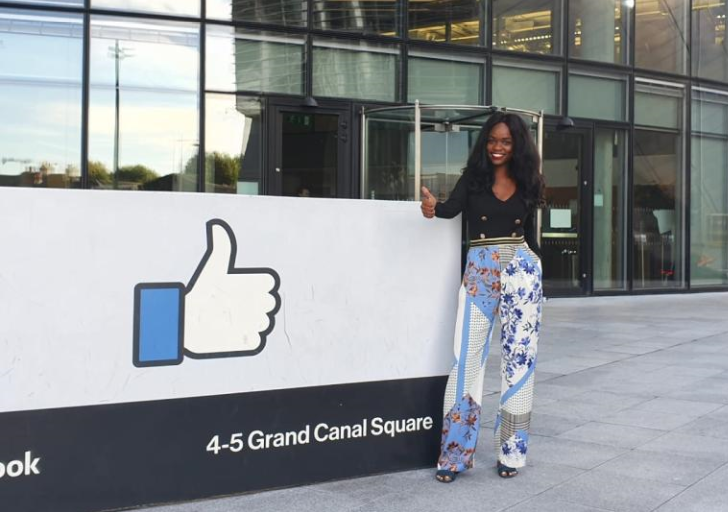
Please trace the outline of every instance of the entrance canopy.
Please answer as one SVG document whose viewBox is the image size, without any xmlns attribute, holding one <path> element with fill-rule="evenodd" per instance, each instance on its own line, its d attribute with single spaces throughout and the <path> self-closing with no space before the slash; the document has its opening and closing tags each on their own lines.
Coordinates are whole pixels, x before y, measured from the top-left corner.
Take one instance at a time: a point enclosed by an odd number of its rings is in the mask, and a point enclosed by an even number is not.
<svg viewBox="0 0 728 512">
<path fill-rule="evenodd" d="M 362 198 L 393 200 L 420 200 L 420 186 L 426 185 L 439 200 L 446 199 L 460 175 L 482 126 L 493 113 L 500 111 L 519 114 L 531 129 L 541 153 L 543 134 L 543 111 L 539 112 L 492 106 L 421 105 L 417 100 L 414 105 L 362 110 L 362 177 L 361 190 Z"/>
</svg>

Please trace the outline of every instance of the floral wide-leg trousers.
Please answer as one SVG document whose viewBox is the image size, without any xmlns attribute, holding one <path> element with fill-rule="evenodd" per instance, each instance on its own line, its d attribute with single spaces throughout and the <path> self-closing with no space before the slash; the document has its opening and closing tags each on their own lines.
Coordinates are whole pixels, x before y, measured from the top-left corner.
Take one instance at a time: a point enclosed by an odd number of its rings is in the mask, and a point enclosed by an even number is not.
<svg viewBox="0 0 728 512">
<path fill-rule="evenodd" d="M 501 395 L 494 430 L 498 461 L 512 468 L 519 468 L 525 465 L 533 397 L 534 376 L 542 306 L 542 275 L 541 262 L 522 239 L 504 238 L 472 241 L 468 256 L 460 293 L 454 343 L 455 361 L 447 383 L 444 402 L 444 419 L 438 468 L 461 472 L 472 467 L 480 424 L 484 371 L 496 315 L 501 319 Z"/>
</svg>

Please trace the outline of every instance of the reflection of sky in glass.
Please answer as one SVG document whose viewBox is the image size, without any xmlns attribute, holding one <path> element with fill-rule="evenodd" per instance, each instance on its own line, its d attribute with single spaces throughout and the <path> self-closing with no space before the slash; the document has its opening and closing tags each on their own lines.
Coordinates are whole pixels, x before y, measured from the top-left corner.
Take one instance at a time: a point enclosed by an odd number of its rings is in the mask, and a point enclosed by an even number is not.
<svg viewBox="0 0 728 512">
<path fill-rule="evenodd" d="M 61 173 L 69 166 L 80 168 L 81 126 L 81 87 L 82 33 L 80 16 L 50 15 L 33 16 L 2 10 L 0 15 L 0 109 L 3 119 L 10 119 L 13 123 L 0 123 L 0 175 L 18 175 L 30 167 L 38 168 L 44 161 L 52 164 L 52 172 Z"/>
<path fill-rule="evenodd" d="M 248 119 L 236 107 L 237 98 L 233 95 L 209 94 L 206 98 L 206 129 L 205 148 L 208 153 L 216 151 L 230 155 L 236 155 L 243 152 L 243 137 Z"/>
<path fill-rule="evenodd" d="M 207 17 L 211 18 L 227 20 L 231 20 L 232 16 L 232 4 L 231 0 L 207 0 L 206 10 Z"/>
<path fill-rule="evenodd" d="M 115 83 L 116 77 L 114 51 L 117 41 L 120 51 L 119 69 L 120 99 L 119 167 L 140 164 L 147 166 L 161 176 L 181 171 L 189 159 L 196 155 L 198 141 L 199 23 L 151 22 L 100 17 L 92 19 L 91 64 L 91 92 L 89 138 L 89 160 L 102 162 L 109 171 L 113 170 L 115 104 Z"/>
<path fill-rule="evenodd" d="M 92 7 L 99 8 L 105 8 L 134 11 L 149 12 L 157 12 L 166 14 L 200 16 L 200 0 L 92 0 Z"/>
<path fill-rule="evenodd" d="M 93 18 L 91 30 L 92 37 L 91 48 L 91 85 L 104 84 L 113 85 L 115 81 L 115 60 L 112 55 L 117 39 L 122 53 L 119 68 L 120 86 L 135 86 L 196 91 L 198 82 L 199 58 L 199 24 L 148 23 L 132 21 L 119 21 L 106 18 Z"/>
<path fill-rule="evenodd" d="M 10 0 L 12 4 L 13 3 L 26 4 L 35 4 L 59 6 L 83 6 L 83 0 Z"/>
<path fill-rule="evenodd" d="M 206 53 L 207 57 L 206 68 L 206 88 L 210 90 L 232 92 L 239 90 L 303 94 L 303 75 L 304 43 L 303 37 L 284 34 L 260 33 L 252 33 L 240 30 L 236 31 L 231 27 L 220 27 L 210 26 L 208 30 Z"/>
<path fill-rule="evenodd" d="M 193 93 L 176 93 L 165 91 L 121 90 L 120 97 L 119 167 L 140 164 L 147 166 L 161 176 L 180 171 L 197 150 L 198 128 L 197 95 Z M 91 90 L 89 141 L 89 160 L 102 162 L 110 172 L 113 168 L 115 97 L 113 88 L 96 88 Z"/>
</svg>

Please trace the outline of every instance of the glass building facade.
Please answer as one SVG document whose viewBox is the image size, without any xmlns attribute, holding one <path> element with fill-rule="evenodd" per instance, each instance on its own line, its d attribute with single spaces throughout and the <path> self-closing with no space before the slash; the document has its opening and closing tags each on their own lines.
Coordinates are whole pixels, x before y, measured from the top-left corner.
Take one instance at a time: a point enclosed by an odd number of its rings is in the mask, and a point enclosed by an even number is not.
<svg viewBox="0 0 728 512">
<path fill-rule="evenodd" d="M 412 162 L 387 160 L 387 155 L 403 154 L 411 141 L 409 129 L 392 123 L 362 146 L 361 109 L 413 104 L 494 105 L 542 111 L 546 114 L 543 153 L 548 192 L 542 232 L 547 292 L 565 295 L 728 289 L 728 0 L 185 0 L 0 0 L 0 186 L 193 192 L 351 198 L 383 198 L 362 179 L 361 152 L 375 155 L 381 167 L 407 169 Z M 452 136 L 452 147 L 427 146 L 424 150 L 444 155 L 439 171 L 449 176 L 442 193 L 450 186 L 477 131 L 468 128 Z M 397 173 L 382 175 L 391 199 L 405 199 Z"/>
</svg>

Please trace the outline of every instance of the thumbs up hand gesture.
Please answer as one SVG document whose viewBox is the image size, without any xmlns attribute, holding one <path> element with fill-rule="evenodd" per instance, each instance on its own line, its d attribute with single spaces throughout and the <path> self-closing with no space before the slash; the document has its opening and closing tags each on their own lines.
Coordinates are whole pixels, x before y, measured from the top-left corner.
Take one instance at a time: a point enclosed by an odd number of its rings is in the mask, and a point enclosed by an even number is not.
<svg viewBox="0 0 728 512">
<path fill-rule="evenodd" d="M 424 217 L 430 219 L 435 216 L 435 207 L 437 203 L 437 199 L 433 196 L 427 187 L 422 186 L 421 191 L 421 210 Z"/>
<path fill-rule="evenodd" d="M 262 333 L 268 332 L 273 320 L 267 315 L 278 310 L 279 300 L 277 293 L 278 276 L 272 269 L 260 268 L 235 268 L 235 263 L 237 248 L 235 236 L 230 226 L 218 219 L 207 222 L 207 250 L 188 286 L 185 300 L 184 347 L 191 357 L 218 357 L 222 354 L 234 355 L 241 352 L 252 352 L 262 348 Z"/>
<path fill-rule="evenodd" d="M 133 364 L 138 367 L 180 364 L 184 355 L 194 358 L 215 358 L 258 354 L 264 348 L 266 337 L 274 328 L 274 316 L 280 306 L 279 286 L 280 280 L 276 272 L 269 268 L 235 268 L 237 246 L 234 233 L 228 224 L 218 218 L 207 222 L 207 248 L 188 285 L 180 283 L 140 283 L 135 288 Z"/>
</svg>

